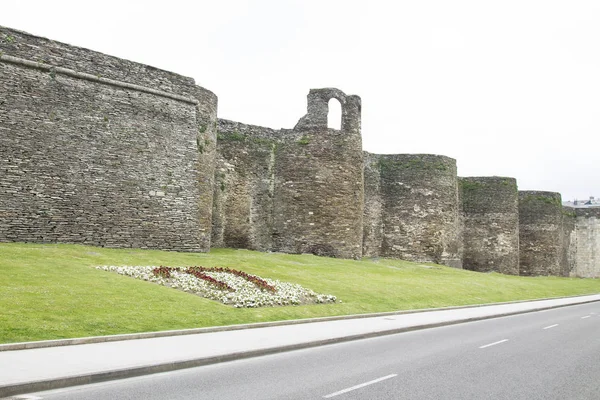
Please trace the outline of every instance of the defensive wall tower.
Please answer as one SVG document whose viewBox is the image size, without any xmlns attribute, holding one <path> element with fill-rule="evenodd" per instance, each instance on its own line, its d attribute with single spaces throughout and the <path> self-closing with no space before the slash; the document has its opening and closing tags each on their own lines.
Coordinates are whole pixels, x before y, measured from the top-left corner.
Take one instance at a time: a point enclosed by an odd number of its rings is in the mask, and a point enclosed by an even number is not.
<svg viewBox="0 0 600 400">
<path fill-rule="evenodd" d="M 459 179 L 463 213 L 463 268 L 481 272 L 489 272 L 493 271 L 506 274 L 519 275 L 519 200 L 516 179 L 503 177 L 466 177 Z"/>
<path fill-rule="evenodd" d="M 575 214 L 575 237 L 570 246 L 576 249 L 568 254 L 575 259 L 570 262 L 571 271 L 571 275 L 586 278 L 600 278 L 600 207 L 592 208 L 569 208 L 569 214 Z"/>
<path fill-rule="evenodd" d="M 215 130 L 217 99 L 213 93 L 196 85 L 192 79 L 151 67 L 6 28 L 0 26 L 0 241 L 83 243 L 98 246 L 152 248 L 185 251 L 208 251 L 210 243 L 215 148 L 216 144 Z"/>
<path fill-rule="evenodd" d="M 365 157 L 365 175 L 372 181 L 366 185 L 364 222 L 365 228 L 364 249 L 366 256 L 382 256 L 424 262 L 435 262 L 462 269 L 458 191 L 455 159 L 444 156 L 421 154 L 376 155 L 367 153 Z"/>
<path fill-rule="evenodd" d="M 0 27 L 0 241 L 80 243 L 100 246 L 168 249 L 182 251 L 208 251 L 212 237 L 213 245 L 350 258 L 383 256 L 423 262 L 434 262 L 481 271 L 495 271 L 513 274 L 600 277 L 600 208 L 563 208 L 559 193 L 528 191 L 518 193 L 513 178 L 491 177 L 462 178 L 459 191 L 455 159 L 436 155 L 376 155 L 361 151 L 361 99 L 332 88 L 314 89 L 308 93 L 307 113 L 293 129 L 275 130 L 217 118 L 217 98 L 213 93 L 194 84 L 193 79 L 118 58 Z M 328 128 L 329 101 L 338 101 L 342 107 L 341 129 Z"/>
<path fill-rule="evenodd" d="M 274 247 L 277 251 L 297 253 L 309 253 L 347 258 L 360 258 L 362 254 L 362 218 L 364 190 L 361 127 L 361 98 L 354 95 L 346 95 L 337 88 L 311 89 L 307 100 L 307 114 L 301 118 L 293 130 L 282 130 L 282 140 L 277 149 L 275 165 L 275 192 L 273 218 L 273 229 Z M 329 101 L 333 99 L 341 103 L 341 130 L 328 128 Z"/>
<path fill-rule="evenodd" d="M 362 254 L 362 224 L 363 192 L 362 145 L 360 127 L 361 103 L 359 96 L 348 96 L 336 88 L 311 89 L 308 96 L 307 113 L 292 130 L 276 130 L 224 120 L 218 122 L 218 149 L 214 203 L 213 246 L 224 246 L 298 253 L 308 253 L 347 258 L 359 258 Z M 328 106 L 331 99 L 341 102 L 341 130 L 328 128 Z"/>
<path fill-rule="evenodd" d="M 540 191 L 519 191 L 519 236 L 520 258 L 520 275 L 528 276 L 545 275 L 563 275 L 563 270 L 561 266 L 562 252 L 561 240 L 562 230 L 562 206 L 560 193 Z"/>
</svg>

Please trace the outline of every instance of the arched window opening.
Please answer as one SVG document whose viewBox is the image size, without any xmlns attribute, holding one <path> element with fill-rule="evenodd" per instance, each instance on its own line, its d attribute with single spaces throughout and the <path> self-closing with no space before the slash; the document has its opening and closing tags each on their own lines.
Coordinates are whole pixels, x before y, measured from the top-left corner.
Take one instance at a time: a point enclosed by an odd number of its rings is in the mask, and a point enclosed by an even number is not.
<svg viewBox="0 0 600 400">
<path fill-rule="evenodd" d="M 332 129 L 341 130 L 342 110 L 342 106 L 338 99 L 333 98 L 329 100 L 328 106 L 329 110 L 328 115 L 328 120 L 327 127 Z"/>
</svg>

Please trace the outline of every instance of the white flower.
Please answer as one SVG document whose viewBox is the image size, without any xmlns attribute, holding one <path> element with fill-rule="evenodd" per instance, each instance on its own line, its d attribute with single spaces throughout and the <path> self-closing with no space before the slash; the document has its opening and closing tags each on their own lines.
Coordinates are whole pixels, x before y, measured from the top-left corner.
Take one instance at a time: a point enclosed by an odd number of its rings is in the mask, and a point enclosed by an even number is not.
<svg viewBox="0 0 600 400">
<path fill-rule="evenodd" d="M 221 290 L 211 283 L 182 271 L 170 270 L 170 278 L 154 275 L 153 270 L 158 267 L 150 266 L 100 266 L 96 269 L 114 272 L 131 277 L 148 281 L 192 293 L 239 308 L 243 307 L 250 308 L 266 306 L 298 305 L 305 303 L 336 303 L 336 297 L 331 295 L 318 294 L 297 284 L 262 278 L 268 284 L 275 288 L 275 292 L 261 289 L 254 284 L 243 278 L 227 272 L 202 272 L 216 280 L 227 284 L 234 291 Z"/>
</svg>

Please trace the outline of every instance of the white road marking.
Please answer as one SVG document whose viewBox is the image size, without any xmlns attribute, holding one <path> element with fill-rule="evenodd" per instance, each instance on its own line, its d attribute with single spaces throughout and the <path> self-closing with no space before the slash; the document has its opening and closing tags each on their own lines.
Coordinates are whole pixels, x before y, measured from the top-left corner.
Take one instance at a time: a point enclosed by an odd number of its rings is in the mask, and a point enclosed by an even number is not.
<svg viewBox="0 0 600 400">
<path fill-rule="evenodd" d="M 386 376 L 367 382 L 333 393 L 332 393 L 322 397 L 324 398 L 331 398 L 351 391 L 370 385 L 392 378 L 397 376 L 397 374 L 393 374 Z"/>
<path fill-rule="evenodd" d="M 13 399 L 26 400 L 41 400 L 44 398 L 40 397 L 31 395 L 20 395 L 12 398 L 15 398 Z"/>
<path fill-rule="evenodd" d="M 544 330 L 552 328 L 557 326 L 560 324 L 553 324 L 555 325 L 551 325 L 543 328 Z"/>
<path fill-rule="evenodd" d="M 588 316 L 584 316 L 580 318 L 583 319 L 584 319 L 592 317 L 589 315 Z"/>
<path fill-rule="evenodd" d="M 493 343 L 492 343 L 482 346 L 479 347 L 479 349 L 483 349 L 489 347 L 506 342 L 510 339 L 504 339 Z"/>
</svg>

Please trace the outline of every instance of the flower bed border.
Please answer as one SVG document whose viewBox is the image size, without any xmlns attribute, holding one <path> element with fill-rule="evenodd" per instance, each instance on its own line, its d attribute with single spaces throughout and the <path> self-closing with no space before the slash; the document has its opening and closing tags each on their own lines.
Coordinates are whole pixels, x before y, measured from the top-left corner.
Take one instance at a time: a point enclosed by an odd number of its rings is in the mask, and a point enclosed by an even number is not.
<svg viewBox="0 0 600 400">
<path fill-rule="evenodd" d="M 268 283 L 260 277 L 237 270 L 226 267 L 208 267 L 198 266 L 179 268 L 181 267 L 169 267 L 160 265 L 152 271 L 155 276 L 166 278 L 170 278 L 172 271 L 184 272 L 206 281 L 216 286 L 222 290 L 235 291 L 235 289 L 231 287 L 226 283 L 213 278 L 205 274 L 204 272 L 210 272 L 229 273 L 244 279 L 252 283 L 261 290 L 265 290 L 276 294 L 276 288 Z"/>
</svg>

